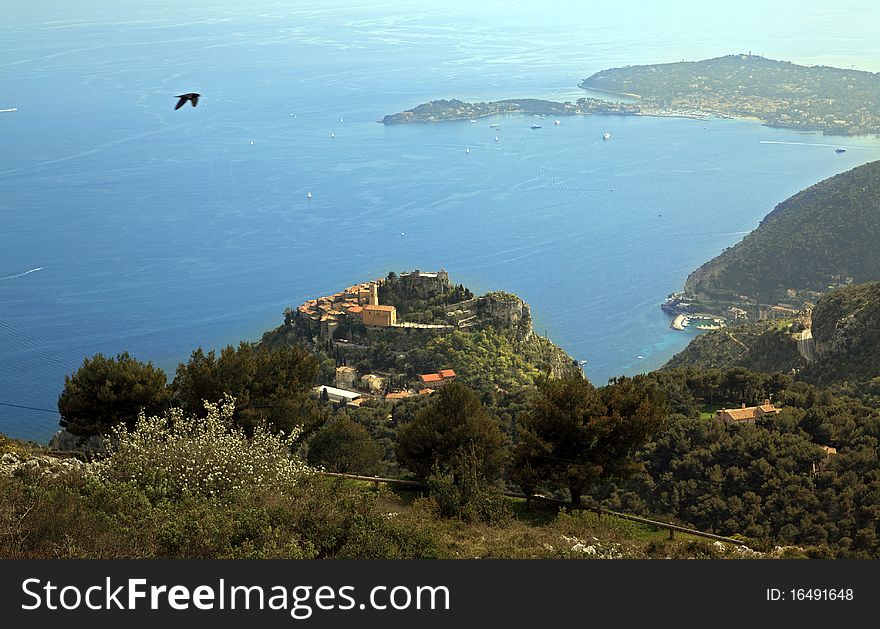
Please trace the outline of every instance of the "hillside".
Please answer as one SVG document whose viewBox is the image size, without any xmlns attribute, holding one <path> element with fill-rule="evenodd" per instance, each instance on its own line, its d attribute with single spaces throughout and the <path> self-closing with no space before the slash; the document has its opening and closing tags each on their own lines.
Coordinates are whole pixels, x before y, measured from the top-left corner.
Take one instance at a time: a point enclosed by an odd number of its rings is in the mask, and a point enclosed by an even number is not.
<svg viewBox="0 0 880 629">
<path fill-rule="evenodd" d="M 829 134 L 863 134 L 880 132 L 880 74 L 821 66 L 808 67 L 750 55 L 731 55 L 702 61 L 632 66 L 601 71 L 583 80 L 580 87 L 637 96 L 645 107 L 692 108 L 720 115 L 757 118 L 770 125 L 822 131 Z"/>
<path fill-rule="evenodd" d="M 418 375 L 435 373 L 442 369 L 453 369 L 458 380 L 482 392 L 508 391 L 534 383 L 537 378 L 548 375 L 559 377 L 581 373 L 576 361 L 548 339 L 533 332 L 530 306 L 517 296 L 507 292 L 492 292 L 476 298 L 466 287 L 453 285 L 442 270 L 437 273 L 414 272 L 395 274 L 353 287 L 329 297 L 310 300 L 295 310 L 287 310 L 284 325 L 265 334 L 261 342 L 271 348 L 294 345 L 306 348 L 322 361 L 322 379 L 329 384 L 338 378 L 337 367 L 346 366 L 359 378 L 372 374 L 381 379 L 383 390 L 415 393 L 419 390 Z M 357 300 L 371 284 L 377 285 L 377 300 L 395 312 L 395 323 L 391 325 L 365 325 Z M 362 381 L 358 380 L 342 388 L 358 388 Z"/>
<path fill-rule="evenodd" d="M 672 541 L 665 530 L 587 511 L 569 513 L 555 505 L 536 502 L 528 507 L 524 500 L 507 498 L 510 518 L 494 524 L 467 523 L 438 516 L 434 503 L 413 490 L 373 489 L 371 484 L 314 476 L 299 482 L 294 490 L 273 494 L 255 486 L 221 500 L 197 494 L 151 502 L 149 491 L 131 484 L 99 479 L 99 463 L 49 456 L 41 449 L 0 436 L 0 490 L 5 500 L 0 512 L 0 559 L 70 558 L 389 558 L 534 558 L 551 559 L 750 558 L 804 556 L 796 547 L 767 554 L 678 532 Z"/>
<path fill-rule="evenodd" d="M 759 226 L 739 243 L 697 269 L 687 279 L 684 291 L 699 298 L 738 301 L 737 296 L 744 295 L 764 303 L 774 303 L 786 299 L 786 289 L 822 292 L 832 285 L 848 282 L 860 283 L 880 279 L 880 256 L 877 249 L 880 235 L 880 161 L 863 165 L 820 182 L 782 202 L 762 220 Z"/>
<path fill-rule="evenodd" d="M 787 320 L 766 322 L 745 323 L 698 335 L 688 345 L 684 350 L 674 356 L 664 365 L 664 369 L 691 367 L 702 369 L 730 369 L 736 367 L 743 367 L 752 371 L 788 373 L 806 366 L 806 361 L 799 354 L 796 340 L 792 337 L 791 322 Z"/>
<path fill-rule="evenodd" d="M 815 343 L 815 361 L 809 362 L 800 355 L 795 335 L 802 327 L 799 322 L 788 320 L 765 321 L 740 325 L 700 335 L 665 365 L 665 369 L 691 367 L 702 369 L 744 367 L 752 371 L 770 373 L 796 371 L 800 380 L 819 385 L 865 382 L 880 379 L 880 281 L 840 288 L 821 298 L 812 312 L 811 332 Z"/>
<path fill-rule="evenodd" d="M 820 300 L 813 312 L 812 334 L 815 341 L 818 359 L 803 370 L 801 377 L 806 381 L 819 384 L 828 384 L 846 381 L 859 382 L 880 378 L 880 281 L 867 284 L 842 288 Z"/>
</svg>

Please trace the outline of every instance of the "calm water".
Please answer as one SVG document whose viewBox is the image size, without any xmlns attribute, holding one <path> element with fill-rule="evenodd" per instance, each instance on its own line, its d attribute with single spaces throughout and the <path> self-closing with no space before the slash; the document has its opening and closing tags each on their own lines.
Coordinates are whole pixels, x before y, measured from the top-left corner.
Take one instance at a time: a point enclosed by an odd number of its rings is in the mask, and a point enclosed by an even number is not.
<svg viewBox="0 0 880 629">
<path fill-rule="evenodd" d="M 679 21 L 669 20 L 666 40 L 652 19 L 580 13 L 561 3 L 557 13 L 536 15 L 528 5 L 457 12 L 425 4 L 396 2 L 362 8 L 282 3 L 192 3 L 172 10 L 147 3 L 123 14 L 112 3 L 91 2 L 87 11 L 12 2 L 0 9 L 0 105 L 0 119 L 0 402 L 53 410 L 64 380 L 88 355 L 126 350 L 171 372 L 194 349 L 253 339 L 280 323 L 284 307 L 393 270 L 443 268 L 476 291 L 509 289 L 531 303 L 537 328 L 587 364 L 587 375 L 596 382 L 657 367 L 685 345 L 693 333 L 673 333 L 658 305 L 699 264 L 741 239 L 778 202 L 815 181 L 880 157 L 880 144 L 870 139 L 827 139 L 740 121 L 599 117 L 547 119 L 534 131 L 529 116 L 385 128 L 374 120 L 432 98 L 492 99 L 521 96 L 577 99 L 577 80 L 605 67 L 743 52 L 777 31 L 767 56 L 872 67 L 880 52 L 868 34 L 877 21 L 864 20 L 857 57 L 826 14 L 806 13 L 802 22 L 781 33 L 764 23 L 746 38 L 719 26 L 678 32 Z M 46 440 L 58 423 L 52 414 L 0 406 L 0 433 Z M 173 111 L 174 95 L 189 90 L 205 95 L 199 106 Z"/>
</svg>

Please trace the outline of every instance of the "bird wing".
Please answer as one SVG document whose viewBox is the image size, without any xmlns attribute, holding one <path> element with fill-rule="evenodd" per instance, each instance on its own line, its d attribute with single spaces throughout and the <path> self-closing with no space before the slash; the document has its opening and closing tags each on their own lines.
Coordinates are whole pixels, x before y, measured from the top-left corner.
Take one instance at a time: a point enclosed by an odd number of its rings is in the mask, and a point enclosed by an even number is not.
<svg viewBox="0 0 880 629">
<path fill-rule="evenodd" d="M 195 93 L 191 95 L 191 103 L 194 108 L 198 103 L 199 98 L 200 94 Z"/>
<path fill-rule="evenodd" d="M 175 111 L 176 110 L 182 107 L 185 103 L 187 99 L 185 96 L 178 96 L 179 99 L 175 107 Z"/>
</svg>

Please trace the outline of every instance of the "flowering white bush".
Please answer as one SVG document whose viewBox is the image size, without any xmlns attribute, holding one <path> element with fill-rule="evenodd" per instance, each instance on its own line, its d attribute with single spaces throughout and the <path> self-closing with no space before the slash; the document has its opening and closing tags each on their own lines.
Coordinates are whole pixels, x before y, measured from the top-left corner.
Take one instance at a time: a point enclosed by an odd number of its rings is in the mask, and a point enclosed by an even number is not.
<svg viewBox="0 0 880 629">
<path fill-rule="evenodd" d="M 296 428 L 286 436 L 282 433 L 274 434 L 265 427 L 257 427 L 249 440 L 242 429 L 233 427 L 234 399 L 228 395 L 219 403 L 204 402 L 208 413 L 206 418 L 186 417 L 181 409 L 172 409 L 163 416 L 146 417 L 141 411 L 134 430 L 129 431 L 125 425 L 118 426 L 106 444 L 109 456 L 94 466 L 95 475 L 105 480 L 131 481 L 143 488 L 152 498 L 169 497 L 191 494 L 213 496 L 247 488 L 259 488 L 282 492 L 313 471 L 291 453 L 291 447 L 301 433 L 301 428 Z"/>
</svg>

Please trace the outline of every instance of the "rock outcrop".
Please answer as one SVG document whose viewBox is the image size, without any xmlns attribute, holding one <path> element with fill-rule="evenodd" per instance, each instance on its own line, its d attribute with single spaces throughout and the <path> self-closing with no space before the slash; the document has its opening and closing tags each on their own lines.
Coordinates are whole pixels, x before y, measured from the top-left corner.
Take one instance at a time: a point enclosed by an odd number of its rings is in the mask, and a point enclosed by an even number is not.
<svg viewBox="0 0 880 629">
<path fill-rule="evenodd" d="M 0 458 L 0 475 L 11 476 L 17 473 L 30 473 L 53 478 L 76 471 L 83 471 L 87 464 L 75 458 L 62 458 L 44 455 L 34 456 L 24 456 L 14 453 L 5 453 Z"/>
<path fill-rule="evenodd" d="M 533 333 L 530 306 L 516 295 L 504 292 L 492 292 L 478 298 L 476 304 L 477 318 L 482 322 L 498 327 L 515 329 L 520 340 L 530 339 Z"/>
</svg>

